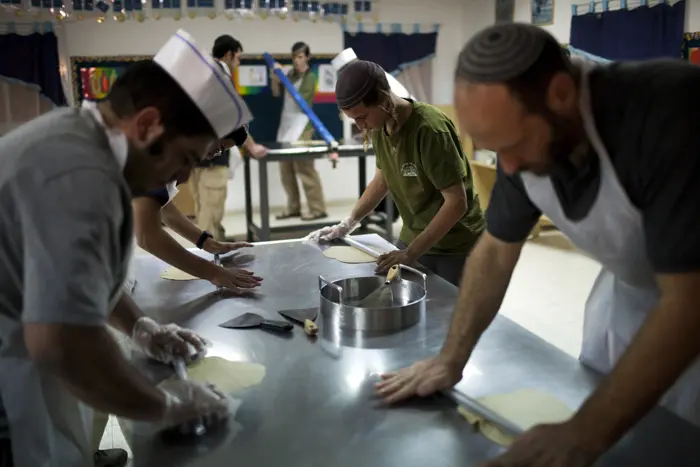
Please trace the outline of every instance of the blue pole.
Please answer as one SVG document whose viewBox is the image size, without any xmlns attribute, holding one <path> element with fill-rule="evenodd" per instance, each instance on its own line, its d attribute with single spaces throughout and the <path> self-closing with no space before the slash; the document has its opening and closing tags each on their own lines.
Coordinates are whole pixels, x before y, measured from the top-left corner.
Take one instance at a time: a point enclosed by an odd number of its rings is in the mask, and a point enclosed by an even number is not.
<svg viewBox="0 0 700 467">
<path fill-rule="evenodd" d="M 294 86 L 285 75 L 282 70 L 275 68 L 275 62 L 272 56 L 268 53 L 264 53 L 263 56 L 267 66 L 274 72 L 286 89 L 294 99 L 297 104 L 303 112 L 307 115 L 315 129 L 316 129 L 323 140 L 334 150 L 338 147 L 338 143 L 330 133 L 310 107 L 302 97 Z"/>
</svg>

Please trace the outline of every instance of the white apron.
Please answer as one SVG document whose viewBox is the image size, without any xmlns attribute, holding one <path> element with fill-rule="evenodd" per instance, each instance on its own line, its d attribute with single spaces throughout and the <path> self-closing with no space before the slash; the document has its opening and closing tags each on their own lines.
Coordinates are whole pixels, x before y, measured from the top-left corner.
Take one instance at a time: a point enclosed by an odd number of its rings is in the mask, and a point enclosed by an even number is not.
<svg viewBox="0 0 700 467">
<path fill-rule="evenodd" d="M 0 390 L 10 429 L 14 465 L 18 467 L 94 467 L 94 447 L 92 441 L 93 410 L 73 396 L 57 378 L 37 366 L 29 356 L 22 334 L 22 329 L 19 325 L 9 339 L 7 348 L 0 356 L 0 375 L 12 375 L 11 380 L 0 380 Z M 123 168 L 126 159 L 126 140 L 124 136 L 115 143 L 117 136 L 108 131 L 107 136 L 116 159 Z M 93 103 L 87 103 L 83 111 L 86 119 L 91 125 L 101 125 L 101 118 L 96 111 Z M 122 289 L 118 287 L 109 304 L 111 310 L 120 298 Z M 124 279 L 126 271 L 122 269 L 120 281 Z M 114 148 L 120 149 L 118 155 Z"/>
<path fill-rule="evenodd" d="M 607 373 L 611 371 L 659 300 L 660 295 L 645 249 L 645 237 L 641 213 L 633 206 L 618 179 L 611 161 L 597 131 L 591 110 L 590 93 L 588 77 L 593 65 L 584 63 L 581 84 L 580 109 L 587 135 L 600 161 L 601 179 L 598 196 L 587 217 L 579 221 L 569 220 L 564 213 L 549 177 L 542 177 L 523 172 L 522 177 L 529 198 L 576 246 L 602 263 L 602 269 L 593 286 L 585 307 L 583 342 L 580 360 L 597 371 Z M 662 399 L 661 404 L 692 423 L 700 425 L 700 366 L 697 361 Z"/>
<path fill-rule="evenodd" d="M 283 106 L 280 123 L 278 130 L 277 137 L 277 142 L 297 142 L 302 135 L 309 121 L 309 119 L 299 107 L 290 92 L 285 90 Z M 302 82 L 302 77 L 292 85 L 298 90 Z"/>
</svg>

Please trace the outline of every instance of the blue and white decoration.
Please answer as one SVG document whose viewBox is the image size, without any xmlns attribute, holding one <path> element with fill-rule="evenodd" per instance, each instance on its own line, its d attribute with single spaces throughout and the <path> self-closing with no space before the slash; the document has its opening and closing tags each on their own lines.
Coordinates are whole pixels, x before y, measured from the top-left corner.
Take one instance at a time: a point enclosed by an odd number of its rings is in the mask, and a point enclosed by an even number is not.
<svg viewBox="0 0 700 467">
<path fill-rule="evenodd" d="M 572 57 L 580 57 L 586 60 L 599 63 L 610 63 L 611 61 L 607 59 L 593 55 L 582 50 L 573 47 L 568 44 L 567 49 Z"/>
<path fill-rule="evenodd" d="M 377 14 L 373 0 L 334 2 L 319 0 L 0 0 L 0 8 L 19 17 L 26 15 L 59 21 L 93 19 L 101 22 L 110 17 L 119 22 L 131 19 L 141 22 L 147 19 L 171 18 L 177 21 L 184 17 L 195 18 L 204 16 L 214 19 L 218 16 L 223 16 L 231 20 L 276 18 L 280 20 L 305 21 L 315 22 L 319 21 L 332 22 L 340 24 L 376 22 Z"/>
</svg>

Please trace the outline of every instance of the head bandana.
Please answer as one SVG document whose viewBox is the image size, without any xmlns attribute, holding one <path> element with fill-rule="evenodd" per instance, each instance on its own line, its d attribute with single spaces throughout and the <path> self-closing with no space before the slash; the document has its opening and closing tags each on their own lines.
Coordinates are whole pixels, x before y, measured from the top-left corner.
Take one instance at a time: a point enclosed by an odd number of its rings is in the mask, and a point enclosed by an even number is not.
<svg viewBox="0 0 700 467">
<path fill-rule="evenodd" d="M 492 26 L 477 33 L 464 47 L 459 55 L 456 73 L 458 77 L 477 82 L 503 82 L 519 76 L 529 68 L 539 57 L 547 41 L 555 40 L 550 34 L 538 27 L 527 24 L 511 23 Z"/>
<path fill-rule="evenodd" d="M 383 69 L 374 62 L 359 60 L 354 60 L 341 69 L 338 78 L 335 89 L 337 104 L 340 109 L 348 109 L 357 105 L 366 97 L 368 93 L 379 85 L 383 85 L 384 88 L 389 89 L 388 82 Z"/>
</svg>

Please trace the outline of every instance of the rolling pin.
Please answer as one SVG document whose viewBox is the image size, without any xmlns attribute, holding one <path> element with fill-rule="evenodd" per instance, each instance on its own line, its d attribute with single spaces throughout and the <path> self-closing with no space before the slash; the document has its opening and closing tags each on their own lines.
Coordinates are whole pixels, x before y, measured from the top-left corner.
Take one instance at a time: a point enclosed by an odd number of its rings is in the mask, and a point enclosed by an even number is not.
<svg viewBox="0 0 700 467">
<path fill-rule="evenodd" d="M 520 436 L 523 432 L 522 428 L 505 418 L 489 409 L 476 400 L 455 389 L 442 392 L 446 397 L 454 402 L 459 406 L 466 408 L 470 412 L 499 427 L 505 434 L 513 436 Z"/>
<path fill-rule="evenodd" d="M 214 262 L 216 266 L 221 267 L 221 263 L 220 256 L 217 252 L 214 256 Z M 217 292 L 221 293 L 223 291 L 223 287 L 219 286 L 217 286 Z"/>
<path fill-rule="evenodd" d="M 355 240 L 351 237 L 346 235 L 342 239 L 347 245 L 357 249 L 366 253 L 375 258 L 379 258 L 380 253 Z"/>
</svg>

